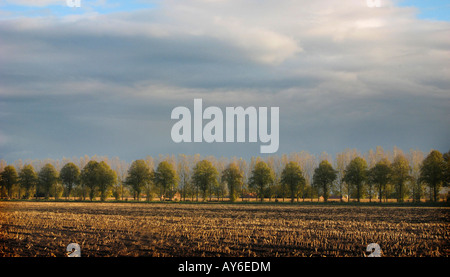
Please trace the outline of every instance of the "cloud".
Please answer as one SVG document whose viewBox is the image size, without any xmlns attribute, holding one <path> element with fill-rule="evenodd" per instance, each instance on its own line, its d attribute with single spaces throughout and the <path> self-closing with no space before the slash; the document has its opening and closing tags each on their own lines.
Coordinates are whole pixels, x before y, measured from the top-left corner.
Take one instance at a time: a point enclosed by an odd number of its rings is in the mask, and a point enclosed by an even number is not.
<svg viewBox="0 0 450 277">
<path fill-rule="evenodd" d="M 51 5 L 55 5 L 64 4 L 65 6 L 66 1 L 64 0 L 6 0 L 4 1 L 8 4 L 20 5 L 24 6 L 41 7 Z"/>
<path fill-rule="evenodd" d="M 10 140 L 7 136 L 0 132 L 0 146 L 3 146 L 7 144 Z"/>
<path fill-rule="evenodd" d="M 193 1 L 165 1 L 153 9 L 101 14 L 92 12 L 58 17 L 20 17 L 0 20 L 0 106 L 1 135 L 10 139 L 20 136 L 22 140 L 2 139 L 1 155 L 35 148 L 45 153 L 63 156 L 83 155 L 87 150 L 106 155 L 110 153 L 132 158 L 139 152 L 182 151 L 184 146 L 191 151 L 219 151 L 215 145 L 175 145 L 170 141 L 171 109 L 180 105 L 191 106 L 194 98 L 203 98 L 205 105 L 226 106 L 280 106 L 280 151 L 304 150 L 330 153 L 347 148 L 368 148 L 381 144 L 385 147 L 400 146 L 416 148 L 448 148 L 450 97 L 448 93 L 450 54 L 450 22 L 417 20 L 416 9 L 396 6 L 394 2 L 384 0 L 382 8 L 368 8 L 364 0 L 338 1 Z M 225 153 L 258 154 L 240 146 L 228 145 L 219 150 Z M 119 147 L 134 142 L 132 147 Z"/>
</svg>

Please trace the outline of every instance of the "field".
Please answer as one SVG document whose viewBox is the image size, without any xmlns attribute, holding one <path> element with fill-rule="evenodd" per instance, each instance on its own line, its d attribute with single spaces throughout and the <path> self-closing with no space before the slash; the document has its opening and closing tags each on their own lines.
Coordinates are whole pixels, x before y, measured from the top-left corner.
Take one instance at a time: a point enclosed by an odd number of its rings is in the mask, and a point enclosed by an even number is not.
<svg viewBox="0 0 450 277">
<path fill-rule="evenodd" d="M 369 254 L 366 250 L 367 244 L 376 243 L 380 246 L 382 256 L 397 257 L 401 256 L 420 257 L 450 257 L 449 230 L 450 208 L 438 207 L 398 207 L 315 205 L 224 204 L 142 203 L 30 202 L 4 202 L 0 203 L 0 256 L 65 256 L 67 244 L 79 243 L 82 257 L 129 256 L 189 257 L 278 257 L 305 257 L 316 256 L 361 257 Z"/>
</svg>

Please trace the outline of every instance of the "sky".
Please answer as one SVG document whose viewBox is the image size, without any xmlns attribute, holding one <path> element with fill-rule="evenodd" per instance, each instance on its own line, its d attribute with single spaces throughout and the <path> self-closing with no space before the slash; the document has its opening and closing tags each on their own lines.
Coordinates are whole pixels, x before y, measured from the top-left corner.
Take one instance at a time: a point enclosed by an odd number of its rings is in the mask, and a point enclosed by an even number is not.
<svg viewBox="0 0 450 277">
<path fill-rule="evenodd" d="M 315 154 L 326 152 L 333 155 L 346 149 L 356 149 L 363 152 L 380 146 L 387 150 L 397 147 L 404 150 L 417 149 L 426 152 L 435 149 L 446 153 L 450 148 L 450 2 L 443 1 L 379 0 L 380 6 L 361 0 L 275 1 L 253 0 L 189 0 L 149 1 L 80 0 L 80 7 L 68 7 L 66 0 L 1 0 L 0 5 L 0 158 L 10 162 L 18 160 L 90 156 L 94 155 L 116 157 L 129 161 L 161 154 L 195 154 L 231 157 L 265 156 L 260 153 L 260 143 L 176 143 L 172 141 L 171 130 L 176 121 L 170 118 L 174 107 L 184 106 L 193 111 L 194 98 L 202 98 L 204 107 L 217 106 L 225 112 L 225 107 L 279 107 L 279 148 L 277 154 L 305 151 Z"/>
</svg>

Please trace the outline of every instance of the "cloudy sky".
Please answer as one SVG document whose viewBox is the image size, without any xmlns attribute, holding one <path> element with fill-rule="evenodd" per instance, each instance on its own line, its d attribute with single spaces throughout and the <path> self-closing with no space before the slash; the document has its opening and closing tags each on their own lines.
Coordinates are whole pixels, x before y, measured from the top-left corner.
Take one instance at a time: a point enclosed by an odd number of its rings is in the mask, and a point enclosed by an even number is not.
<svg viewBox="0 0 450 277">
<path fill-rule="evenodd" d="M 394 148 L 449 151 L 450 145 L 450 8 L 448 1 L 381 0 L 381 7 L 368 4 L 366 0 L 276 0 L 201 0 L 157 1 L 81 0 L 81 8 L 69 8 L 65 0 L 1 0 L 0 5 L 0 158 L 10 162 L 20 159 L 42 159 L 99 155 L 112 157 L 116 156 L 129 161 L 150 155 L 186 153 L 191 154 L 250 157 L 259 155 L 260 143 L 173 143 L 170 134 L 174 121 L 170 119 L 172 108 L 184 105 L 192 110 L 194 98 L 203 98 L 203 106 L 231 106 L 280 107 L 280 146 L 277 154 L 299 151 L 334 154 L 353 147 L 363 152 L 380 145 L 387 150 Z"/>
</svg>

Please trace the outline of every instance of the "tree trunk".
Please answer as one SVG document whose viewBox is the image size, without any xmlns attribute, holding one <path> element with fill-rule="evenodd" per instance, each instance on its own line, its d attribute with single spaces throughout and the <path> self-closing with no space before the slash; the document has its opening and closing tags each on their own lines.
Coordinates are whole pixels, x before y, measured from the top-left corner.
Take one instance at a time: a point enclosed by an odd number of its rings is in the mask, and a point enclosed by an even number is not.
<svg viewBox="0 0 450 277">
<path fill-rule="evenodd" d="M 437 189 L 437 185 L 435 184 L 433 184 L 434 199 L 434 202 L 437 202 L 437 193 L 438 195 Z"/>
</svg>

